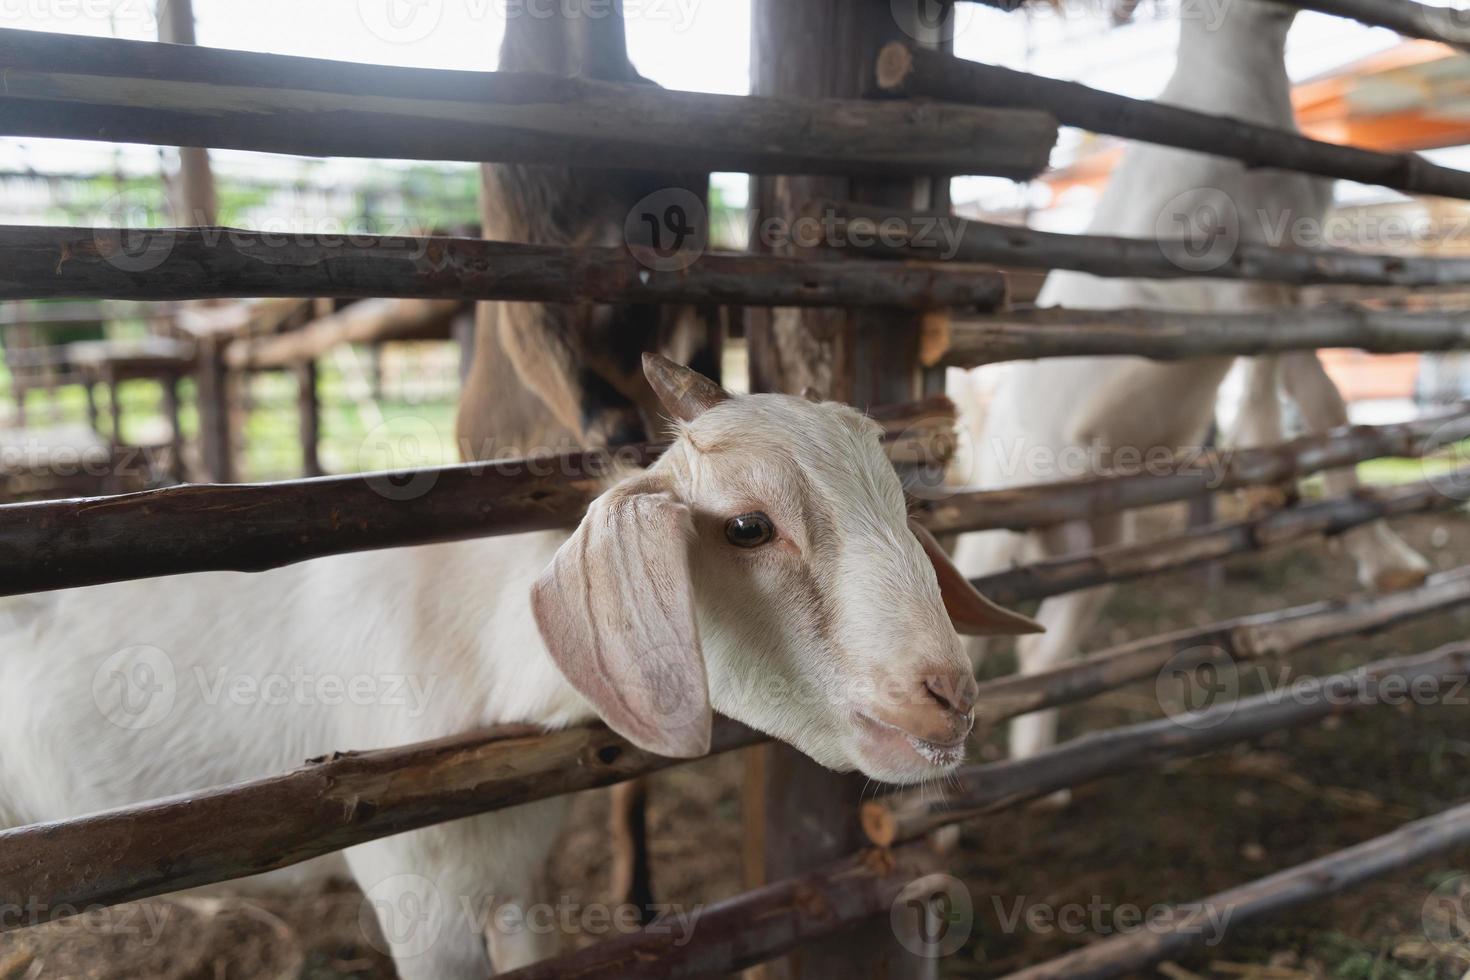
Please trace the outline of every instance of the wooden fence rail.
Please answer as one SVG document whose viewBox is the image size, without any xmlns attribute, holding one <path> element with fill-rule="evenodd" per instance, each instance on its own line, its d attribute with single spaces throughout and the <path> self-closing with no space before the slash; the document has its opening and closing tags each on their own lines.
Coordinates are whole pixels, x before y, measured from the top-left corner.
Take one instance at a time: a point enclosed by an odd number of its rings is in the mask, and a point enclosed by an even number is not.
<svg viewBox="0 0 1470 980">
<path fill-rule="evenodd" d="M 996 602 L 1007 605 L 1200 565 L 1235 555 L 1265 550 L 1323 535 L 1330 537 L 1374 521 L 1408 514 L 1429 513 L 1463 508 L 1470 499 L 1470 467 L 1437 476 L 1428 481 L 1392 488 L 1361 488 L 1353 495 L 1294 506 L 1239 521 L 1225 522 L 1190 530 L 1174 536 L 1137 544 L 1125 544 L 1023 565 L 971 580 L 976 588 Z"/>
<path fill-rule="evenodd" d="M 1005 302 L 1005 280 L 993 270 L 958 266 L 948 270 L 925 263 L 902 264 L 811 261 L 788 257 L 709 253 L 681 270 L 658 271 L 659 257 L 625 248 L 540 246 L 469 239 L 362 235 L 301 235 L 222 228 L 119 229 L 0 226 L 0 299 L 66 297 L 140 300 L 273 297 L 418 298 L 461 300 L 586 301 L 626 304 L 651 303 L 905 308 L 919 310 L 953 307 L 990 311 Z"/>
<path fill-rule="evenodd" d="M 1250 167 L 1272 167 L 1384 186 L 1406 192 L 1470 199 L 1470 173 L 1436 165 L 1413 153 L 1384 153 L 1312 139 L 1297 133 L 1171 105 L 1122 96 L 1082 85 L 959 58 L 910 43 L 894 42 L 882 49 L 876 65 L 878 90 L 887 95 L 933 98 L 957 103 L 1050 111 L 1062 124 L 1099 133 L 1233 158 Z"/>
<path fill-rule="evenodd" d="M 992 726 L 1019 715 L 1081 701 L 1137 681 L 1158 676 L 1164 669 L 1187 671 L 1208 663 L 1220 667 L 1234 663 L 1282 657 L 1316 644 L 1348 636 L 1368 636 L 1417 618 L 1438 614 L 1470 603 L 1470 570 L 1469 566 L 1433 577 L 1423 586 L 1391 594 L 1358 596 L 1343 600 L 1331 600 L 1238 618 L 1138 640 L 1085 656 L 1083 660 L 1037 674 L 1009 676 L 981 684 L 975 707 L 976 726 Z"/>
<path fill-rule="evenodd" d="M 932 348 L 931 364 L 964 367 L 1014 360 L 1083 356 L 1136 356 L 1165 361 L 1212 356 L 1250 356 L 1323 348 L 1354 348 L 1373 353 L 1441 351 L 1470 347 L 1470 315 L 1454 312 L 1405 312 L 1346 305 L 1249 313 L 1207 313 L 1146 309 L 1090 310 L 1051 308 L 1013 310 L 951 322 L 947 345 Z"/>
<path fill-rule="evenodd" d="M 648 465 L 662 449 L 643 445 L 612 454 L 585 452 L 390 473 L 344 476 L 256 485 L 189 485 L 110 497 L 0 505 L 0 596 L 143 578 L 215 570 L 258 571 L 334 554 L 564 527 L 575 524 L 617 464 Z M 1460 411 L 1398 425 L 1350 427 L 1272 447 L 1204 455 L 1192 460 L 1161 463 L 1162 469 L 994 491 L 964 491 L 916 503 L 918 517 L 936 534 L 999 528 L 1023 529 L 1246 486 L 1275 483 L 1384 456 L 1419 456 L 1470 437 L 1470 413 Z M 937 407 L 919 402 L 882 420 L 893 450 L 907 455 L 907 430 L 929 426 Z M 248 523 L 229 520 L 247 514 Z"/>
<path fill-rule="evenodd" d="M 935 534 L 999 528 L 1022 530 L 1141 507 L 1184 500 L 1207 493 L 1286 482 L 1313 473 L 1345 467 L 1380 457 L 1418 457 L 1450 446 L 1470 436 L 1470 417 L 1462 410 L 1395 425 L 1347 427 L 1320 434 L 1303 436 L 1282 445 L 1237 450 L 1203 451 L 1129 466 L 1130 472 L 996 490 L 958 493 L 923 502 L 919 515 Z M 994 451 L 1012 454 L 1018 467 L 1028 466 L 1028 446 L 997 446 Z M 1045 458 L 1043 465 L 1054 466 L 1060 461 Z"/>
<path fill-rule="evenodd" d="M 368 65 L 201 47 L 3 29 L 0 33 L 0 67 L 6 82 L 0 101 L 0 134 L 262 151 L 305 155 L 519 163 L 647 170 L 651 162 L 670 172 L 818 173 L 852 175 L 990 174 L 1025 179 L 1043 170 L 1056 137 L 1056 121 L 1044 113 L 959 106 L 886 104 L 858 101 L 713 95 L 536 74 L 431 70 Z"/>
<path fill-rule="evenodd" d="M 1271 0 L 1282 5 L 1348 18 L 1370 26 L 1384 27 L 1406 36 L 1437 41 L 1470 51 L 1470 18 L 1452 6 L 1434 6 L 1413 0 Z M 1018 10 L 1028 0 L 979 0 L 979 2 L 1008 11 Z"/>
<path fill-rule="evenodd" d="M 867 802 L 862 808 L 862 821 L 869 838 L 881 847 L 916 839 L 942 827 L 1010 807 L 1107 776 L 1156 767 L 1166 761 L 1198 754 L 1225 745 L 1382 703 L 1413 703 L 1406 693 L 1459 683 L 1470 669 L 1470 643 L 1449 644 L 1423 655 L 1372 662 L 1351 672 L 1318 678 L 1284 695 L 1279 691 L 1216 705 L 1207 710 L 1088 734 L 1036 756 L 961 769 L 942 799 L 932 793 L 910 792 Z"/>
<path fill-rule="evenodd" d="M 1470 51 L 1470 19 L 1463 10 L 1450 6 L 1434 6 L 1412 0 L 1273 0 L 1282 4 L 1352 19 L 1368 25 L 1388 28 L 1406 36 L 1441 42 Z"/>
<path fill-rule="evenodd" d="M 1006 975 L 1002 980 L 1104 980 L 1147 969 L 1151 965 L 1199 946 L 1207 936 L 1206 922 L 1211 915 L 1231 929 L 1261 917 L 1330 896 L 1377 877 L 1415 864 L 1435 855 L 1470 846 L 1470 803 L 1418 821 L 1360 844 L 1172 910 L 1168 916 L 1143 929 L 1110 937 L 1048 962 Z"/>
<path fill-rule="evenodd" d="M 987 263 L 1009 267 L 1074 270 L 1104 277 L 1173 279 L 1190 278 L 1273 281 L 1301 285 L 1443 286 L 1470 283 L 1470 259 L 1370 254 L 1338 249 L 1293 249 L 1222 236 L 1202 255 L 1199 242 L 1184 238 L 1135 238 L 1103 235 L 1065 234 L 936 214 L 919 214 L 866 204 L 814 202 L 807 215 L 836 247 L 861 256 Z"/>
<path fill-rule="evenodd" d="M 509 727 L 393 749 L 333 755 L 280 775 L 65 821 L 0 831 L 0 903 L 11 909 L 38 909 L 38 921 L 78 914 L 94 908 L 274 870 L 365 842 L 438 823 L 577 791 L 609 785 L 680 763 L 644 752 L 599 725 L 548 733 L 533 727 Z M 711 753 L 725 752 L 761 742 L 761 736 L 728 719 L 717 719 Z M 26 916 L 0 916 L 0 933 L 34 923 Z"/>
<path fill-rule="evenodd" d="M 677 947 L 669 936 L 640 932 L 614 938 L 571 954 L 505 975 L 507 980 L 543 980 L 571 976 L 584 980 L 609 980 L 628 976 L 633 963 L 637 976 L 669 980 L 720 976 L 781 952 L 787 939 L 818 927 L 823 935 L 888 912 L 893 900 L 934 866 L 926 843 L 917 840 L 925 831 L 902 834 L 895 824 L 888 835 L 879 834 L 879 850 L 861 852 L 806 875 L 735 897 L 710 907 L 689 942 Z M 1419 656 L 1372 663 L 1352 674 L 1324 678 L 1320 684 L 1334 694 L 1297 703 L 1278 699 L 1254 699 L 1218 708 L 1218 723 L 1188 730 L 1169 720 L 1120 728 L 1071 742 L 1031 759 L 975 767 L 963 784 L 976 801 L 983 795 L 983 811 L 948 810 L 932 827 L 1012 807 L 1064 788 L 1183 757 L 1372 704 L 1379 686 L 1455 682 L 1470 668 L 1470 643 Z M 902 796 L 866 805 L 865 822 L 910 798 Z M 833 888 L 852 894 L 850 901 L 828 902 L 823 898 Z M 717 927 L 702 928 L 715 915 Z"/>
</svg>

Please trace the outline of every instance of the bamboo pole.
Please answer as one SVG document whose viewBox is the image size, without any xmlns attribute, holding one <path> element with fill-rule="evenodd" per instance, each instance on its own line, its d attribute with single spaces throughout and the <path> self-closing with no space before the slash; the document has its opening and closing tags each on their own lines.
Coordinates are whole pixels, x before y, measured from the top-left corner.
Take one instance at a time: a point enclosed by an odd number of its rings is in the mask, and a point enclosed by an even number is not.
<svg viewBox="0 0 1470 980">
<path fill-rule="evenodd" d="M 1089 310 L 1050 308 L 1016 310 L 951 320 L 947 347 L 933 349 L 932 362 L 947 366 L 968 367 L 1013 360 L 1084 356 L 1138 356 L 1164 361 L 1216 356 L 1252 356 L 1324 348 L 1354 348 L 1373 353 L 1440 351 L 1470 347 L 1470 316 L 1459 312 L 1408 312 L 1345 305 L 1246 313 L 1206 313 L 1145 309 Z"/>
<path fill-rule="evenodd" d="M 1396 871 L 1441 853 L 1470 845 L 1470 803 L 1433 816 L 1409 823 L 1388 834 L 1212 896 L 1192 905 L 1177 907 L 1140 930 L 1115 935 L 1048 962 L 1008 974 L 1003 980 L 1104 980 L 1137 971 L 1199 945 L 1209 933 L 1209 919 L 1228 929 L 1318 899 L 1323 899 L 1390 872 Z"/>
<path fill-rule="evenodd" d="M 1383 153 L 1311 139 L 1297 133 L 1194 110 L 1112 94 L 1083 85 L 953 57 L 909 43 L 895 42 L 883 48 L 876 63 L 877 88 L 886 95 L 935 98 L 948 102 L 1050 111 L 1062 124 L 1104 134 L 1238 159 L 1248 167 L 1272 167 L 1384 186 L 1406 192 L 1470 199 L 1470 173 L 1439 166 L 1413 153 Z"/>
<path fill-rule="evenodd" d="M 336 753 L 285 774 L 67 820 L 0 831 L 0 904 L 9 909 L 36 909 L 37 921 L 47 921 L 95 908 L 275 870 L 354 845 L 430 825 L 619 782 L 679 763 L 643 751 L 599 725 L 548 733 L 530 726 L 510 727 L 374 752 Z M 728 719 L 717 719 L 711 751 L 716 754 L 757 743 L 761 736 Z M 0 933 L 32 923 L 29 916 L 0 916 Z"/>
<path fill-rule="evenodd" d="M 1463 680 L 1470 663 L 1470 643 L 1451 644 L 1418 656 L 1373 662 L 1348 673 L 1312 679 L 1286 696 L 1275 693 L 1224 703 L 1204 711 L 1107 730 L 1080 737 L 1036 756 L 962 769 L 943 799 L 912 792 L 868 802 L 860 815 L 868 838 L 881 847 L 916 839 L 942 827 L 997 811 L 1108 776 L 1155 767 L 1169 760 L 1200 754 L 1229 743 L 1246 740 L 1381 703 L 1401 702 L 1400 693 Z"/>
<path fill-rule="evenodd" d="M 1302 437 L 1277 446 L 1225 451 L 1211 450 L 1152 460 L 1140 450 L 1126 472 L 984 492 L 960 491 L 946 498 L 922 502 L 919 514 L 935 534 L 998 528 L 1021 530 L 1186 499 L 1206 493 L 1277 484 L 1317 472 L 1350 466 L 1378 457 L 1418 457 L 1470 437 L 1470 414 L 1458 411 L 1400 424 L 1374 427 L 1351 426 Z M 1030 465 L 1022 447 L 996 447 L 996 452 L 1017 452 L 1016 466 Z"/>
<path fill-rule="evenodd" d="M 1469 566 L 1435 576 L 1420 587 L 1384 595 L 1355 596 L 1344 600 L 1321 602 L 1243 617 L 1130 642 L 1036 675 L 1014 675 L 982 684 L 975 705 L 976 726 L 990 726 L 1027 713 L 1074 703 L 1134 682 L 1158 676 L 1164 670 L 1190 671 L 1206 663 L 1227 666 L 1232 663 L 1283 657 L 1318 643 L 1347 636 L 1370 635 L 1414 619 L 1470 604 L 1470 570 Z"/>
<path fill-rule="evenodd" d="M 974 579 L 971 583 L 994 602 L 1007 605 L 1186 568 L 1236 555 L 1269 549 L 1321 535 L 1331 536 L 1379 520 L 1410 514 L 1429 513 L 1462 508 L 1470 497 L 1470 469 L 1463 469 L 1423 482 L 1396 488 L 1360 488 L 1352 495 L 1291 507 L 1241 521 L 1221 523 L 1191 530 L 1175 536 L 1145 543 L 1120 545 L 1020 566 Z"/>
<path fill-rule="evenodd" d="M 332 554 L 549 529 L 575 524 L 617 465 L 649 465 L 661 449 L 629 446 L 614 453 L 584 452 L 408 471 L 250 485 L 189 485 L 95 499 L 49 501 L 0 506 L 0 596 L 202 571 L 259 571 Z M 1168 463 L 1169 476 L 1147 472 L 993 491 L 960 491 L 942 500 L 915 502 L 917 516 L 936 534 L 999 528 L 1023 529 L 1254 484 L 1269 484 L 1382 456 L 1416 456 L 1470 437 L 1470 414 L 1459 413 L 1390 426 L 1346 428 L 1272 447 L 1208 456 L 1186 466 Z M 904 463 L 917 453 L 910 438 L 916 431 L 932 431 L 933 403 L 920 403 L 883 420 L 889 444 Z M 1456 484 L 1450 479 L 1438 485 L 1451 494 Z"/>
<path fill-rule="evenodd" d="M 542 164 L 607 169 L 646 169 L 652 153 L 666 171 L 894 175 L 967 172 L 1027 179 L 1046 167 L 1057 122 L 1045 113 L 937 105 L 878 104 L 854 99 L 758 98 L 669 91 L 651 85 L 615 83 L 521 72 L 496 73 L 414 69 L 5 29 L 0 32 L 0 67 L 6 83 L 0 110 L 0 134 L 235 149 L 306 155 Z"/>
<path fill-rule="evenodd" d="M 475 239 L 274 234 L 223 228 L 134 230 L 13 226 L 0 228 L 0 299 L 67 297 L 174 300 L 231 297 L 309 297 L 556 301 L 585 300 L 603 303 L 642 303 L 869 307 L 927 309 L 947 307 L 993 309 L 1005 300 L 1005 280 L 993 270 L 936 267 L 927 263 L 893 265 L 710 253 L 680 271 L 656 271 L 631 248 L 540 246 Z"/>
<path fill-rule="evenodd" d="M 1338 249 L 1290 249 L 1249 241 L 1218 240 L 1219 259 L 1200 260 L 1196 243 L 1184 238 L 1132 238 L 1116 236 L 1064 234 L 930 213 L 917 213 L 854 203 L 813 202 L 807 215 L 827 238 L 847 250 L 864 256 L 985 263 L 1024 268 L 1067 269 L 1105 277 L 1174 279 L 1191 278 L 1274 281 L 1300 285 L 1438 286 L 1470 282 L 1470 259 L 1368 254 Z"/>
</svg>

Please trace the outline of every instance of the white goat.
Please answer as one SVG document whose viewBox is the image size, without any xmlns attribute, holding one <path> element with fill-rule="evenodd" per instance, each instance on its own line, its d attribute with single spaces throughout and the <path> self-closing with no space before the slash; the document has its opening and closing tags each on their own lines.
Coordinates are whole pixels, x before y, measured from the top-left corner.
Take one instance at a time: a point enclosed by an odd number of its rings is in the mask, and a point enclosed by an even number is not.
<svg viewBox="0 0 1470 980">
<path fill-rule="evenodd" d="M 1199 446 L 1213 417 L 1218 389 L 1233 359 L 1209 358 L 1169 364 L 1119 357 L 1040 360 L 1008 366 L 984 415 L 976 445 L 973 481 L 988 489 L 1084 475 L 1105 468 L 1109 451 Z M 1153 238 L 1162 231 L 1178 234 L 1176 221 L 1186 217 L 1202 250 L 1232 247 L 1231 211 L 1239 218 L 1239 241 L 1266 241 L 1268 228 L 1290 228 L 1294 219 L 1322 220 L 1331 199 L 1329 182 L 1287 172 L 1249 169 L 1230 159 L 1135 143 L 1114 172 L 1089 229 L 1095 233 Z M 1296 128 L 1283 54 L 1294 10 L 1259 0 L 1237 0 L 1223 8 L 1219 25 L 1193 15 L 1182 18 L 1177 68 L 1158 101 L 1286 129 Z M 1269 310 L 1292 302 L 1293 292 L 1280 284 L 1191 279 L 1169 281 L 1111 279 L 1060 270 L 1048 277 L 1038 304 L 1100 309 L 1134 307 L 1203 311 Z M 1343 401 L 1312 352 L 1251 361 L 1246 404 L 1230 441 L 1235 444 L 1264 444 L 1282 440 L 1278 383 L 1297 404 L 1306 424 L 1316 431 L 1347 423 Z M 1114 544 L 1128 534 L 1123 516 L 1109 516 L 1024 537 L 1000 532 L 962 537 L 956 563 L 969 575 L 995 571 L 1016 558 L 1027 540 L 1032 560 Z M 1048 632 L 1017 643 L 1022 672 L 1042 672 L 1076 654 L 1109 591 L 1096 589 L 1046 600 L 1038 616 Z M 1348 533 L 1343 539 L 1364 583 L 1382 590 L 1422 582 L 1428 565 L 1386 526 L 1377 523 Z M 1011 751 L 1016 756 L 1031 755 L 1055 743 L 1055 712 L 1019 717 L 1011 727 Z M 1341 494 L 1355 485 L 1352 472 L 1329 474 L 1328 489 Z M 1020 465 L 1040 452 L 1050 457 L 1046 473 L 1026 472 Z M 1222 264 L 1226 256 L 1202 254 L 1201 261 Z"/>
<path fill-rule="evenodd" d="M 210 573 L 54 593 L 32 600 L 32 622 L 3 636 L 0 660 L 0 826 L 46 821 L 278 772 L 332 750 L 393 746 L 506 722 L 566 726 L 600 718 L 642 748 L 680 758 L 708 750 L 712 708 L 791 743 L 824 765 L 899 784 L 935 778 L 959 764 L 971 726 L 976 683 L 950 617 L 969 631 L 1012 633 L 1038 627 L 974 593 L 929 536 L 906 521 L 904 493 L 880 446 L 879 427 L 848 407 L 777 395 L 731 396 L 703 376 L 649 354 L 645 372 L 681 431 L 659 463 L 610 484 L 575 530 L 332 557 L 260 574 Z M 563 801 L 551 800 L 366 844 L 345 852 L 347 868 L 374 901 L 404 980 L 478 980 L 554 952 L 554 940 L 527 930 L 497 930 L 490 912 L 530 900 L 559 826 Z M 404 934 L 384 914 L 414 904 L 424 920 Z M 408 699 L 384 694 L 407 678 Z"/>
</svg>

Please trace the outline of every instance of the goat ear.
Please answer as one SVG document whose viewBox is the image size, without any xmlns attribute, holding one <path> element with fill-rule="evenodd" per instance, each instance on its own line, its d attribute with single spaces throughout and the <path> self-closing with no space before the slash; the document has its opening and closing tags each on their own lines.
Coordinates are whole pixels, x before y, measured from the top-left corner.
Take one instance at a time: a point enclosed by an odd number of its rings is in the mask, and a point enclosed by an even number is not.
<svg viewBox="0 0 1470 980">
<path fill-rule="evenodd" d="M 919 541 L 936 572 L 944 605 L 957 632 L 967 635 L 1013 635 L 1044 632 L 1044 627 L 1030 618 L 997 605 L 976 590 L 953 563 L 941 545 L 922 524 L 910 516 L 908 523 L 911 530 Z"/>
<path fill-rule="evenodd" d="M 626 485 L 609 491 L 593 503 L 582 522 L 532 588 L 532 609 L 542 638 L 559 671 L 612 729 L 643 749 L 668 757 L 693 758 L 709 753 L 712 716 L 705 665 L 695 617 L 689 562 L 693 531 L 690 510 L 667 493 Z"/>
<path fill-rule="evenodd" d="M 686 422 L 691 422 L 710 408 L 730 398 L 730 394 L 717 384 L 704 376 L 661 355 L 649 352 L 643 355 L 644 374 L 663 406 L 672 416 Z"/>
</svg>

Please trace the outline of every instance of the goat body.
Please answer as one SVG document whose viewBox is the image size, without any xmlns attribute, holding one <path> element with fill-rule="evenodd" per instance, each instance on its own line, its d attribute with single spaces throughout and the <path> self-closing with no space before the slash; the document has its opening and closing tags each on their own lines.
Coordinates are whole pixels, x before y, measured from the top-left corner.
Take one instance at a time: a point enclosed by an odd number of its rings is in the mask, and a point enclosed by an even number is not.
<svg viewBox="0 0 1470 980">
<path fill-rule="evenodd" d="M 975 440 L 973 482 L 990 489 L 1094 474 L 1107 468 L 1112 453 L 1125 448 L 1141 458 L 1160 447 L 1173 451 L 1201 444 L 1213 418 L 1218 390 L 1234 359 L 1217 357 L 1162 364 L 1140 358 L 1077 357 L 1017 363 L 1005 368 Z M 1140 237 L 1186 237 L 1199 244 L 1201 263 L 1223 265 L 1238 242 L 1269 242 L 1298 220 L 1322 221 L 1330 202 L 1330 184 L 1316 177 L 1245 167 L 1234 160 L 1152 145 L 1131 144 L 1107 186 L 1089 229 L 1092 233 Z M 1288 130 L 1295 126 L 1283 51 L 1294 12 L 1261 0 L 1236 0 L 1218 25 L 1190 15 L 1182 19 L 1177 69 L 1158 101 Z M 1194 311 L 1271 310 L 1292 303 L 1293 292 L 1281 284 L 1200 279 L 1134 280 L 1061 271 L 1050 274 L 1037 303 L 1096 309 L 1137 307 Z M 1282 439 L 1276 393 L 1284 386 L 1312 428 L 1323 429 L 1347 422 L 1343 402 L 1312 352 L 1251 361 L 1248 387 L 1252 400 L 1243 408 L 1233 441 L 1260 444 Z M 956 563 L 973 576 L 1002 568 L 1029 543 L 1029 558 L 1043 558 L 1117 543 L 1129 533 L 1124 518 L 1113 515 L 1028 536 L 998 532 L 962 537 Z M 1047 628 L 1046 636 L 1023 638 L 1017 650 L 1023 673 L 1042 672 L 1075 653 L 1108 593 L 1101 588 L 1046 600 L 1038 617 Z M 1427 568 L 1423 560 L 1380 523 L 1344 536 L 1364 583 L 1390 589 L 1422 580 Z M 1042 712 L 1017 719 L 1012 728 L 1012 752 L 1023 757 L 1050 746 L 1055 740 L 1055 712 Z M 1352 473 L 1333 474 L 1328 487 L 1341 492 L 1352 486 Z M 1027 465 L 1040 459 L 1041 471 Z"/>
</svg>

